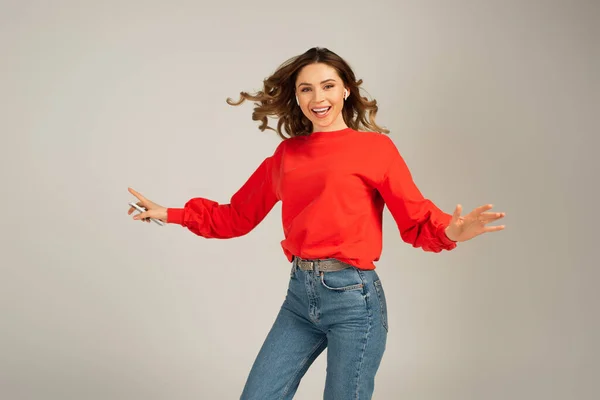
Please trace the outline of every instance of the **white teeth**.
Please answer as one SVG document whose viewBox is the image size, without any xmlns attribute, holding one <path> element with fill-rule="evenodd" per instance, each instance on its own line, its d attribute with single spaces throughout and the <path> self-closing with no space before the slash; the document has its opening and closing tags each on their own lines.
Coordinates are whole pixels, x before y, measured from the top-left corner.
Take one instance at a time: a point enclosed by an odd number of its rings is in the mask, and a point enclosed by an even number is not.
<svg viewBox="0 0 600 400">
<path fill-rule="evenodd" d="M 329 107 L 324 107 L 326 108 L 312 109 L 312 110 L 314 113 L 320 116 L 324 116 L 328 111 L 331 108 Z"/>
</svg>

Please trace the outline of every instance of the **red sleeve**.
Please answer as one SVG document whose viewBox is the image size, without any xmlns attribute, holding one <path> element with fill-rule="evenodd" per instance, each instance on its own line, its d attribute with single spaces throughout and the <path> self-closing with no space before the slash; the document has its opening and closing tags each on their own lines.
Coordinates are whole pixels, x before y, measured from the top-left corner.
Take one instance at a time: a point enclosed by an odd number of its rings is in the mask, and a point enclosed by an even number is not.
<svg viewBox="0 0 600 400">
<path fill-rule="evenodd" d="M 421 247 L 424 251 L 439 252 L 443 250 L 452 250 L 457 246 L 456 242 L 450 240 L 445 234 L 445 230 L 453 216 L 442 211 L 429 200 L 423 197 L 413 180 L 410 172 L 404 160 L 389 137 L 388 157 L 385 158 L 389 165 L 385 170 L 381 182 L 377 188 L 396 222 L 403 240 L 415 247 Z"/>
<path fill-rule="evenodd" d="M 195 198 L 188 201 L 183 208 L 167 208 L 167 222 L 179 224 L 188 228 L 191 232 L 206 238 L 231 238 L 245 235 L 258 225 L 270 211 L 278 201 L 272 182 L 271 170 L 273 157 L 267 157 L 245 183 L 232 197 L 229 204 L 221 204 L 205 198 Z"/>
</svg>

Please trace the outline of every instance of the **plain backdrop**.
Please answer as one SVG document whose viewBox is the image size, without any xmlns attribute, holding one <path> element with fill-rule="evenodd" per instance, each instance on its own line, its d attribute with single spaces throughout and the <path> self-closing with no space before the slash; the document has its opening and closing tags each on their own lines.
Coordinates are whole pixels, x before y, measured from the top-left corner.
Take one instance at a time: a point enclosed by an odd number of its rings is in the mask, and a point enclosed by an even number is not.
<svg viewBox="0 0 600 400">
<path fill-rule="evenodd" d="M 477 237 L 450 252 L 426 253 L 403 242 L 388 210 L 384 215 L 384 252 L 376 267 L 387 294 L 390 326 L 388 346 L 376 379 L 375 400 L 591 399 L 600 397 L 598 258 L 598 148 L 600 16 L 597 1 L 301 1 L 46 1 L 0 0 L 1 251 L 0 260 L 0 398 L 9 400 L 184 399 L 238 399 L 253 361 L 285 297 L 290 266 L 282 251 L 281 202 L 248 236 L 227 240 L 204 239 L 177 225 L 160 226 L 133 221 L 127 214 L 128 185 L 165 207 L 181 207 L 192 197 L 205 197 L 225 204 L 280 141 L 274 131 L 260 132 L 251 117 L 252 103 L 233 108 L 224 101 L 244 90 L 255 91 L 282 62 L 315 46 L 327 47 L 347 60 L 364 83 L 365 95 L 377 99 L 380 109 L 376 120 L 388 129 L 424 195 L 449 214 L 459 202 L 466 212 L 489 202 L 505 213 L 506 230 Z M 300 384 L 296 399 L 321 399 L 326 375 L 325 352 L 313 365 Z"/>
</svg>

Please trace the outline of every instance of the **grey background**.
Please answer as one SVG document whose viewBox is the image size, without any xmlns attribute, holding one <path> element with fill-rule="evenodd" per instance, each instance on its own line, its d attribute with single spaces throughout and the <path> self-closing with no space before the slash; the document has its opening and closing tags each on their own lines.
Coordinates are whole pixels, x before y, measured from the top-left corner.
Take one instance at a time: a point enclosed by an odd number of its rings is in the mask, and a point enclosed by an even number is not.
<svg viewBox="0 0 600 400">
<path fill-rule="evenodd" d="M 231 240 L 205 240 L 176 225 L 162 227 L 133 221 L 126 215 L 129 185 L 163 206 L 180 207 L 191 197 L 205 197 L 225 203 L 280 141 L 274 132 L 261 133 L 250 117 L 252 106 L 230 107 L 224 101 L 244 90 L 256 90 L 281 62 L 314 46 L 328 47 L 346 59 L 380 106 L 377 122 L 389 128 L 421 191 L 448 213 L 460 202 L 466 212 L 489 201 L 506 214 L 506 231 L 484 235 L 441 254 L 425 253 L 402 242 L 389 211 L 385 212 L 384 251 L 377 268 L 388 297 L 390 332 L 387 349 L 376 382 L 375 399 L 594 399 L 600 395 L 598 280 L 596 202 L 598 198 L 599 26 L 597 1 L 462 1 L 281 2 L 28 1 L 0 1 L 0 106 L 2 209 L 0 288 L 0 399 L 238 399 L 252 363 L 286 294 L 289 265 L 281 250 L 281 203 L 249 235 Z M 301 382 L 296 399 L 321 399 L 326 367 L 323 353 Z"/>
</svg>

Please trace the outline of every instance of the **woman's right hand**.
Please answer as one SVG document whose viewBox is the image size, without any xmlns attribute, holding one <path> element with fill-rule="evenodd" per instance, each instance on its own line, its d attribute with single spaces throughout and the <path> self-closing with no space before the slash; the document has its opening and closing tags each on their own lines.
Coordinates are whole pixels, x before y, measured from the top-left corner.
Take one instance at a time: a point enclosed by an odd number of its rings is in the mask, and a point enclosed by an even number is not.
<svg viewBox="0 0 600 400">
<path fill-rule="evenodd" d="M 167 208 L 161 206 L 147 199 L 139 193 L 132 188 L 128 188 L 128 191 L 132 194 L 139 200 L 136 204 L 145 208 L 147 211 L 141 213 L 133 217 L 134 220 L 140 220 L 145 221 L 149 223 L 151 218 L 157 219 L 167 223 Z M 136 209 L 131 206 L 128 211 L 128 216 Z"/>
</svg>

